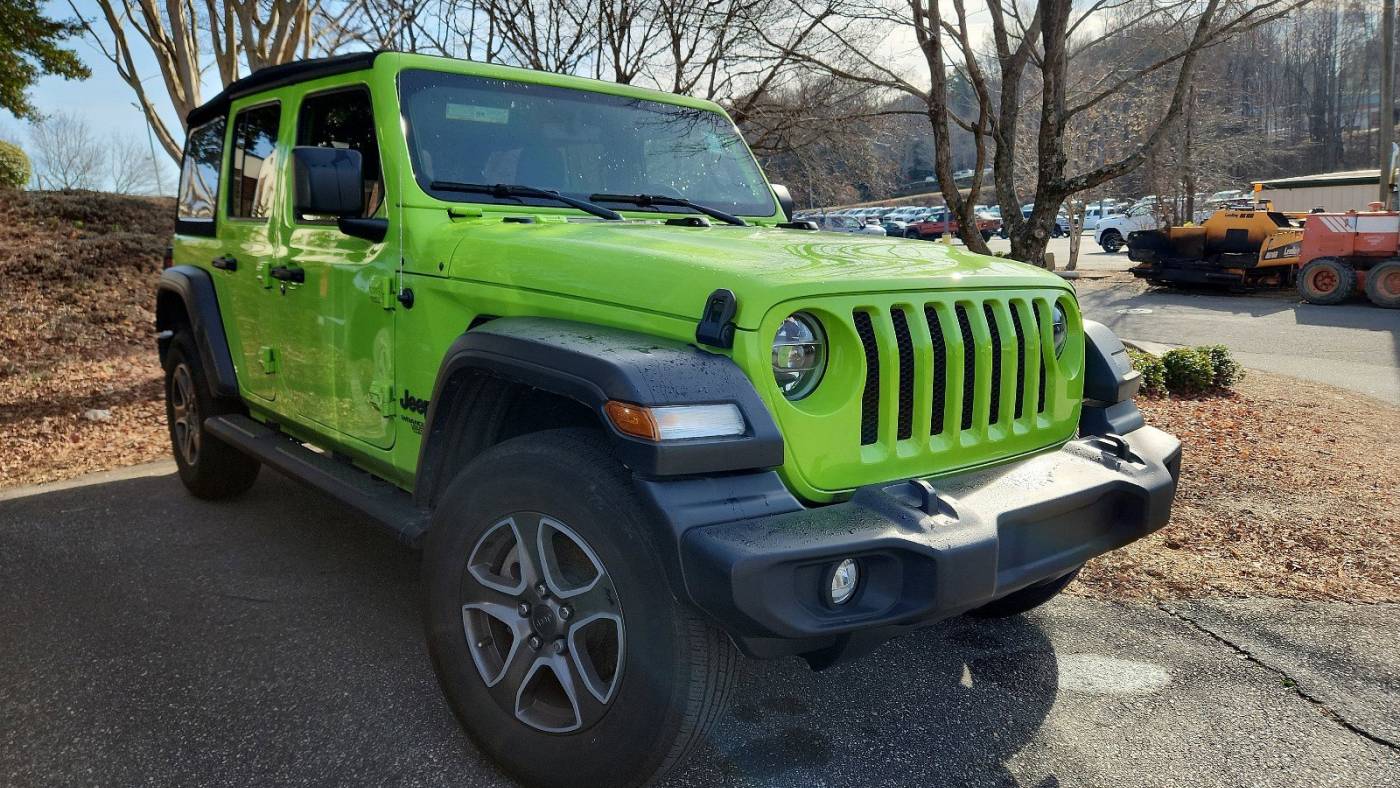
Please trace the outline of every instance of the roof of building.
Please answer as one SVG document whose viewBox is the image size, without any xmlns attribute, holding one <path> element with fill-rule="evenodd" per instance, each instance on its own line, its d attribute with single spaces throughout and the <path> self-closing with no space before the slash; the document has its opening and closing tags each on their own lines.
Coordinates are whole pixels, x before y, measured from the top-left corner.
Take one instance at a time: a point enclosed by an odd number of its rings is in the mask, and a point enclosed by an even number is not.
<svg viewBox="0 0 1400 788">
<path fill-rule="evenodd" d="M 1254 181 L 1264 189 L 1289 189 L 1355 185 L 1379 184 L 1379 169 L 1364 169 L 1290 177 Z"/>
<path fill-rule="evenodd" d="M 192 128 L 226 114 L 230 103 L 234 100 L 260 91 L 324 77 L 370 68 L 382 50 L 347 54 L 329 57 L 303 60 L 261 68 L 249 75 L 231 83 L 212 99 L 189 112 L 186 120 L 188 126 Z"/>
</svg>

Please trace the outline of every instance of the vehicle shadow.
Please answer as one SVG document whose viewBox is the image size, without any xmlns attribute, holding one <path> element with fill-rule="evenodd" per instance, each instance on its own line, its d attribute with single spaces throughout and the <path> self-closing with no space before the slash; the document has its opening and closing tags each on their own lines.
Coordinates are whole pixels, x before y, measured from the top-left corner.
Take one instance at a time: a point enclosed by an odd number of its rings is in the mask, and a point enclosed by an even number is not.
<svg viewBox="0 0 1400 788">
<path fill-rule="evenodd" d="M 800 659 L 745 663 L 731 711 L 685 770 L 666 782 L 665 786 L 735 785 L 804 786 L 828 784 L 958 786 L 1001 786 L 1018 784 L 1005 763 L 1035 736 L 1056 701 L 1058 678 L 1057 660 L 1049 639 L 1031 617 L 989 621 L 963 617 L 896 639 L 860 661 L 813 674 Z"/>
<path fill-rule="evenodd" d="M 9 784 L 228 784 L 341 783 L 492 786 L 511 784 L 468 742 L 438 690 L 422 640 L 419 557 L 342 506 L 266 470 L 252 490 L 234 502 L 210 503 L 188 496 L 173 475 L 131 478 L 0 501 L 0 588 L 7 597 L 0 618 L 0 781 Z M 816 674 L 799 661 L 745 662 L 731 712 L 672 785 L 810 785 L 830 783 L 839 774 L 845 784 L 1002 785 L 1013 781 L 1003 764 L 1034 736 L 1055 701 L 1058 673 L 1051 642 L 1030 617 L 993 622 L 962 619 L 891 642 L 866 659 Z"/>
</svg>

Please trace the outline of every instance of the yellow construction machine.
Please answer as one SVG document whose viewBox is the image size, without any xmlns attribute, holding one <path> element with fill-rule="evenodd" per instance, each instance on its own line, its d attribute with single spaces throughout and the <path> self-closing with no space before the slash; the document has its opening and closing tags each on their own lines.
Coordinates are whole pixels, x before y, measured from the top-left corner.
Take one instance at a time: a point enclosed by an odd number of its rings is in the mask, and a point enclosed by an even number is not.
<svg viewBox="0 0 1400 788">
<path fill-rule="evenodd" d="M 1127 239 L 1128 257 L 1139 264 L 1130 270 L 1136 276 L 1156 283 L 1221 284 L 1242 288 L 1263 285 L 1289 286 L 1295 277 L 1303 234 L 1299 216 L 1274 211 L 1269 202 L 1241 207 L 1227 207 L 1216 211 L 1200 225 L 1173 226 L 1163 230 L 1150 230 L 1131 233 Z"/>
</svg>

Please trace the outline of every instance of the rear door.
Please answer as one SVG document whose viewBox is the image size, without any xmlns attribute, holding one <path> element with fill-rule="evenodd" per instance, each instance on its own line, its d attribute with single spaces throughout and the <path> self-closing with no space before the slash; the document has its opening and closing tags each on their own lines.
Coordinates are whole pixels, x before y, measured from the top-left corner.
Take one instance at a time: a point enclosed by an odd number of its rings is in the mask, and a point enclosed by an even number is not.
<svg viewBox="0 0 1400 788">
<path fill-rule="evenodd" d="M 282 155 L 278 143 L 282 106 L 273 100 L 239 107 L 233 111 L 228 146 L 228 165 L 221 210 L 222 259 L 213 262 L 219 286 L 230 294 L 233 302 L 232 318 L 243 364 L 238 376 L 243 389 L 268 402 L 276 400 L 279 371 L 285 349 L 280 343 L 274 317 L 279 292 L 271 288 L 268 272 L 280 257 L 279 228 L 274 209 L 279 186 L 277 173 Z"/>
</svg>

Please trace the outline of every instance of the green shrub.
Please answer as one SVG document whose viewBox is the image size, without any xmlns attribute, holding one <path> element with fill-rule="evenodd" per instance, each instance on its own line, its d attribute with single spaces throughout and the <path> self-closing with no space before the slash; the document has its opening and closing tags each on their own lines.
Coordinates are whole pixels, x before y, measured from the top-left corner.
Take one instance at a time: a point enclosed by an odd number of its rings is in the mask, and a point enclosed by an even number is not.
<svg viewBox="0 0 1400 788">
<path fill-rule="evenodd" d="M 1206 354 L 1210 360 L 1213 376 L 1213 386 L 1220 390 L 1230 390 L 1244 377 L 1244 370 L 1233 358 L 1228 348 L 1222 344 L 1197 348 L 1202 352 Z"/>
<path fill-rule="evenodd" d="M 1214 372 L 1210 355 L 1197 348 L 1176 348 L 1164 354 L 1161 359 L 1165 370 L 1165 380 L 1168 391 L 1173 394 L 1186 397 L 1196 397 L 1214 390 Z"/>
<path fill-rule="evenodd" d="M 11 143 L 0 140 L 0 188 L 22 188 L 30 181 L 30 165 L 28 157 L 19 147 Z"/>
<path fill-rule="evenodd" d="M 1128 352 L 1133 366 L 1141 375 L 1142 381 L 1140 391 L 1144 395 L 1157 397 L 1167 394 L 1165 368 L 1159 358 L 1151 354 L 1129 348 Z"/>
</svg>

